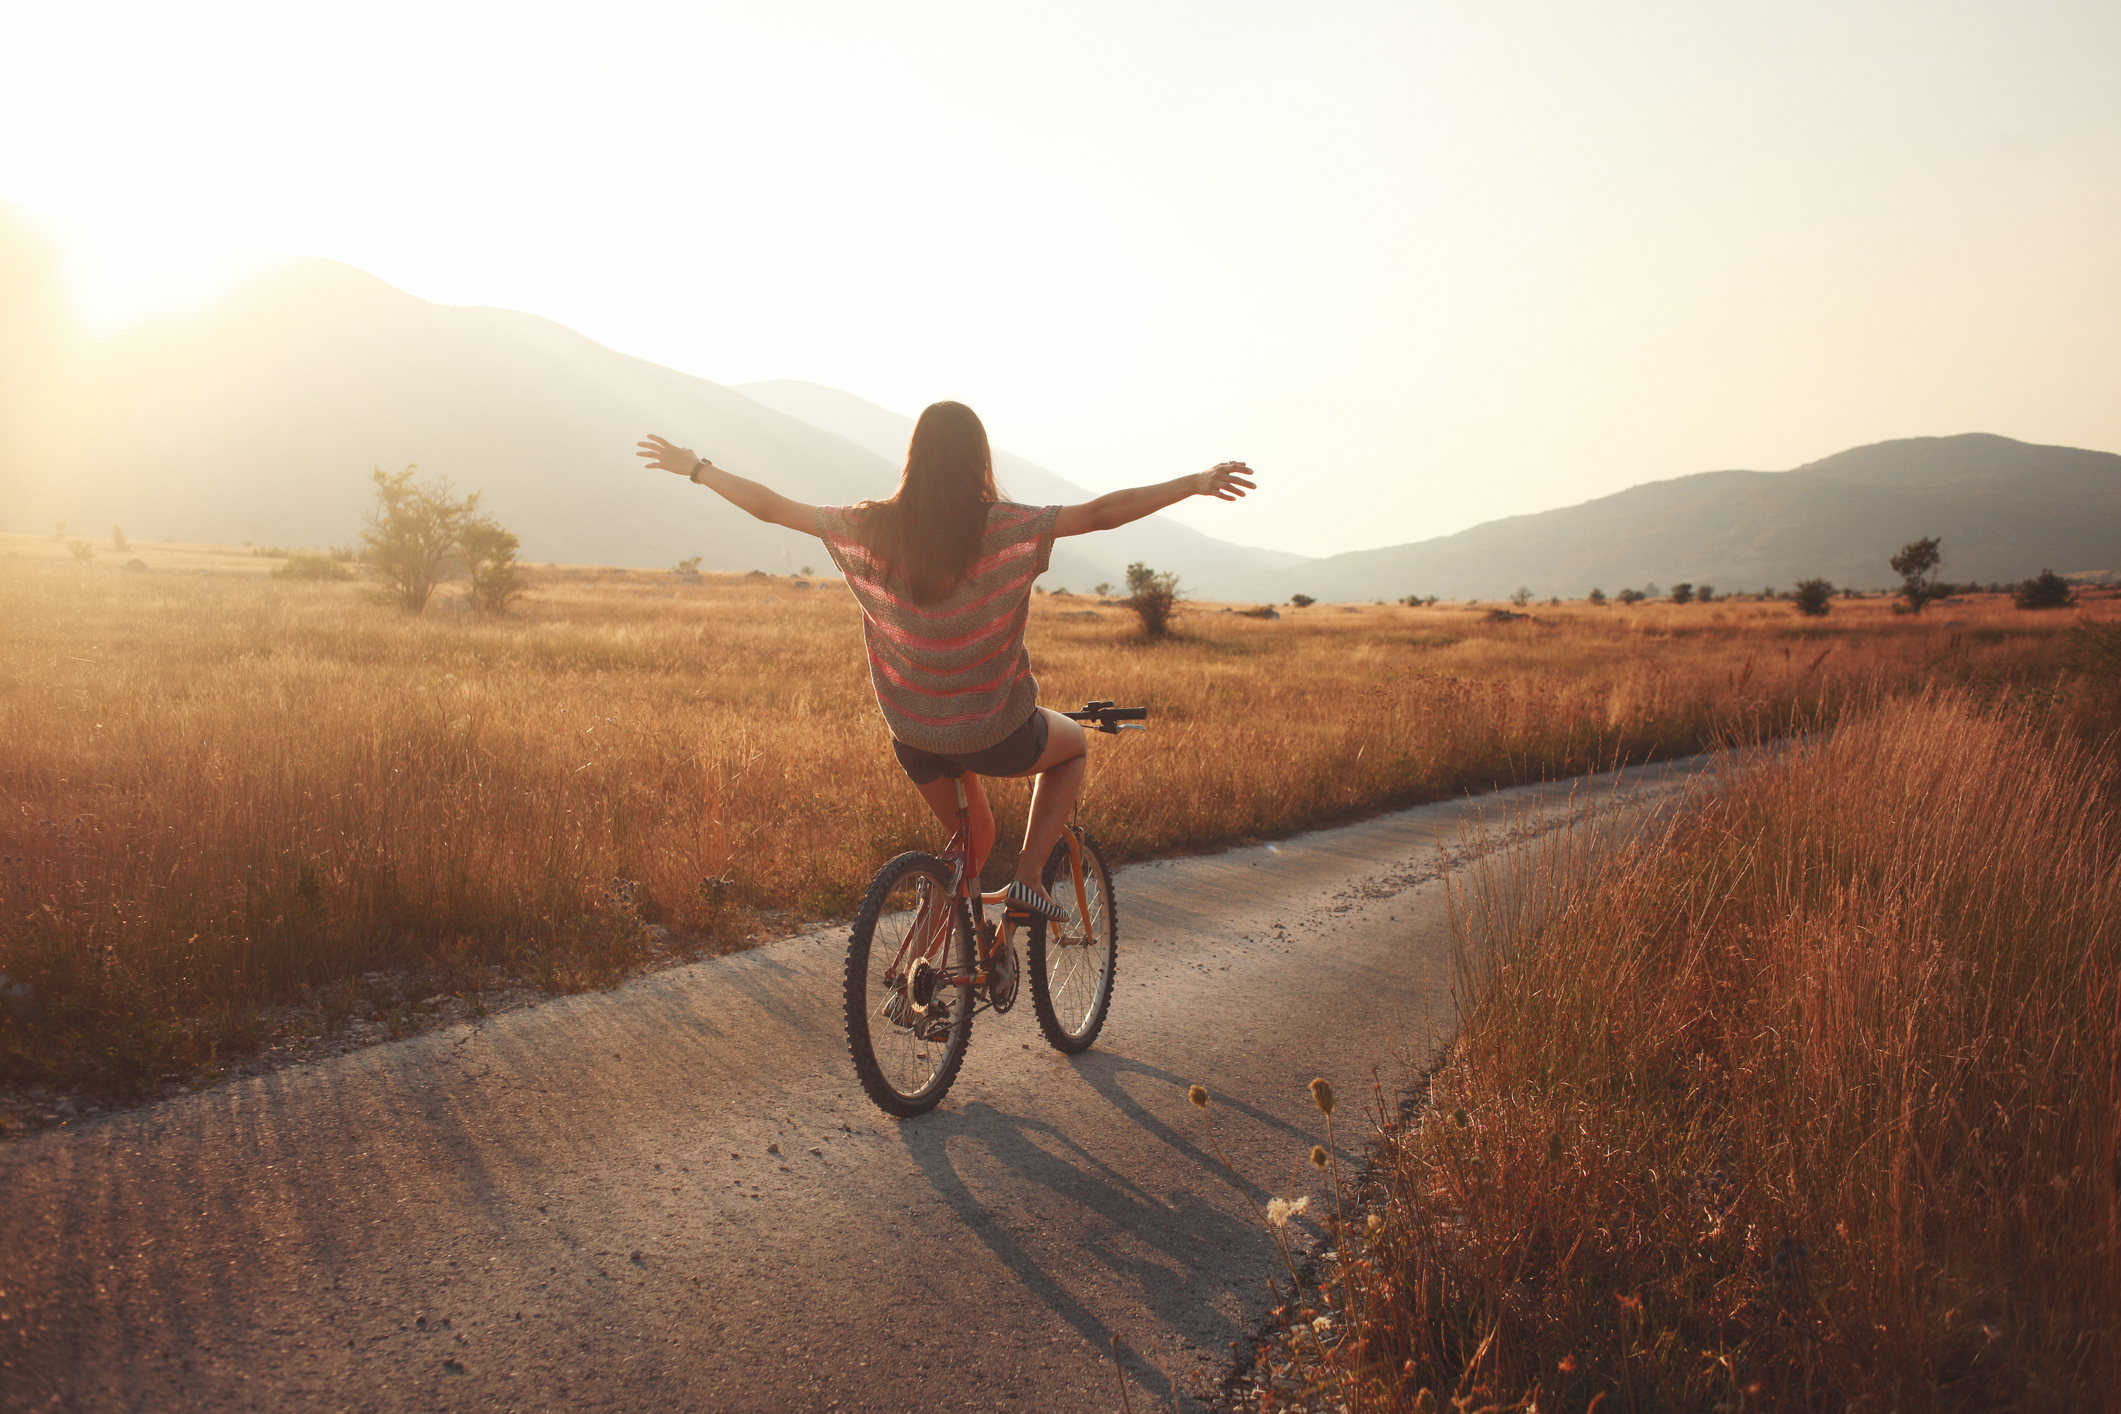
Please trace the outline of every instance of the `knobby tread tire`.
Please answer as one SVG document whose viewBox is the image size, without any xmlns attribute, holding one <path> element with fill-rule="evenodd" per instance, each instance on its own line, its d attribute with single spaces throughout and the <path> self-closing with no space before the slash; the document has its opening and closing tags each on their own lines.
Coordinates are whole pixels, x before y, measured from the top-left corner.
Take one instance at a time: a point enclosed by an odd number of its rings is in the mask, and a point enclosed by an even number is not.
<svg viewBox="0 0 2121 1414">
<path fill-rule="evenodd" d="M 1039 919 L 1029 931 L 1026 953 L 1026 965 L 1035 1015 L 1041 1032 L 1050 1045 L 1065 1054 L 1078 1054 L 1093 1046 L 1108 1016 L 1116 984 L 1119 925 L 1119 910 L 1112 890 L 1110 870 L 1094 837 L 1085 831 L 1080 835 L 1087 869 L 1094 871 L 1102 891 L 1108 931 L 1103 944 L 1107 954 L 1099 995 L 1081 1030 L 1071 1033 L 1058 1019 L 1048 983 L 1046 950 L 1051 924 Z M 1057 842 L 1040 877 L 1050 895 L 1060 900 L 1062 895 L 1054 890 L 1067 876 L 1067 840 L 1065 834 Z"/>
<path fill-rule="evenodd" d="M 876 1057 L 870 1031 L 869 957 L 878 919 L 895 886 L 916 869 L 932 872 L 939 888 L 948 882 L 950 866 L 944 859 L 922 852 L 907 852 L 890 861 L 871 879 L 850 934 L 844 981 L 845 1034 L 856 1074 L 869 1098 L 887 1113 L 906 1119 L 931 1111 L 946 1095 L 960 1069 L 970 1044 L 973 1004 L 968 989 L 958 989 L 956 1019 L 942 1059 L 925 1086 L 911 1095 L 899 1091 L 887 1080 Z M 953 900 L 953 949 L 969 947 L 970 919 L 961 901 Z"/>
</svg>

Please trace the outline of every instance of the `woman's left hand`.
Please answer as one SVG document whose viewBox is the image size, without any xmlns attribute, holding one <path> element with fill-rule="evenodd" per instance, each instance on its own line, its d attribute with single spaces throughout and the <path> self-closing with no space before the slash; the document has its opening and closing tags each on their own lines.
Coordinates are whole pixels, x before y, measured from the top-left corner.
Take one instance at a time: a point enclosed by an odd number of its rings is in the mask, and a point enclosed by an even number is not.
<svg viewBox="0 0 2121 1414">
<path fill-rule="evenodd" d="M 639 442 L 637 455 L 645 459 L 650 468 L 662 470 L 690 478 L 703 460 L 689 448 L 678 446 L 659 436 L 650 433 L 646 440 Z"/>
<path fill-rule="evenodd" d="M 1247 478 L 1255 474 L 1242 461 L 1221 463 L 1207 471 L 1196 474 L 1194 494 L 1209 495 L 1228 501 L 1242 498 L 1248 490 L 1255 489 L 1255 483 Z"/>
</svg>

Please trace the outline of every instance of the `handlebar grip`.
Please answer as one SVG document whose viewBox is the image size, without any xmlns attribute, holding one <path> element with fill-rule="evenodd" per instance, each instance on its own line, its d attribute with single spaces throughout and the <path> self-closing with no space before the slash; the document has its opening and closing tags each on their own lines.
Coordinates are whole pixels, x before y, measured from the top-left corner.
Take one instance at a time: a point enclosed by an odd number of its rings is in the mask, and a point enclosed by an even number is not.
<svg viewBox="0 0 2121 1414">
<path fill-rule="evenodd" d="M 1110 701 L 1090 701 L 1081 709 L 1065 712 L 1061 714 L 1089 726 L 1104 734 L 1116 734 L 1123 729 L 1121 723 L 1139 723 L 1147 718 L 1150 709 L 1143 707 L 1120 708 Z M 1130 726 L 1124 729 L 1146 730 L 1139 726 Z"/>
</svg>

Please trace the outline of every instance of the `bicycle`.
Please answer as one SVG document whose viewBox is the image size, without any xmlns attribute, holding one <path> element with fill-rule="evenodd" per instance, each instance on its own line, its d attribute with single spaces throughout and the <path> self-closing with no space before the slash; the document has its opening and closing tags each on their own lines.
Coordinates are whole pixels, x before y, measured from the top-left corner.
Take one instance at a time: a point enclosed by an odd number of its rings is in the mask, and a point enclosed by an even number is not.
<svg viewBox="0 0 2121 1414">
<path fill-rule="evenodd" d="M 963 1063 L 976 1011 L 1012 1011 L 1027 968 L 1034 1013 L 1045 1040 L 1065 1054 L 1078 1054 L 1093 1045 L 1107 1017 L 1116 969 L 1117 915 L 1109 868 L 1094 837 L 1072 821 L 1064 827 L 1041 871 L 1043 888 L 1071 914 L 1060 923 L 1004 909 L 997 924 L 986 917 L 988 906 L 1005 904 L 1006 889 L 980 893 L 969 868 L 970 814 L 962 777 L 957 780 L 958 826 L 941 854 L 911 850 L 884 864 L 868 886 L 850 937 L 845 976 L 845 1031 L 857 1076 L 871 1099 L 887 1113 L 906 1118 L 927 1112 L 943 1099 Z M 1105 734 L 1144 729 L 1147 710 L 1094 701 L 1064 714 Z M 1025 966 L 1016 961 L 1015 934 L 1025 929 Z"/>
</svg>

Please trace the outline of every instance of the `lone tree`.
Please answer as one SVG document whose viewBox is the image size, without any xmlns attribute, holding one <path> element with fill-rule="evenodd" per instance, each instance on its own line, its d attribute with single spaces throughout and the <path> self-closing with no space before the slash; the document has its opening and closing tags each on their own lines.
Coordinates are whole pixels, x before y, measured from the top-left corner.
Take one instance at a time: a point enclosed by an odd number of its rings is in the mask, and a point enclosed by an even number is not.
<svg viewBox="0 0 2121 1414">
<path fill-rule="evenodd" d="M 414 465 L 396 473 L 372 472 L 378 500 L 367 516 L 362 536 L 367 558 L 383 577 L 385 598 L 412 614 L 422 613 L 435 588 L 445 580 L 467 572 L 471 580 L 470 604 L 479 611 L 499 613 L 520 590 L 516 569 L 517 537 L 478 511 L 479 492 L 455 499 L 446 481 L 414 485 Z"/>
<path fill-rule="evenodd" d="M 1155 572 L 1139 561 L 1128 566 L 1126 576 L 1130 594 L 1124 602 L 1138 617 L 1146 634 L 1152 638 L 1166 636 L 1169 631 L 1169 621 L 1175 611 L 1178 598 L 1178 575 L 1173 572 Z"/>
<path fill-rule="evenodd" d="M 2015 589 L 2015 603 L 2020 609 L 2039 610 L 2071 607 L 2076 602 L 2075 595 L 2069 582 L 2049 569 L 2044 569 L 2039 576 L 2025 581 Z"/>
<path fill-rule="evenodd" d="M 1694 585 L 1690 582 L 1681 582 L 1674 585 L 1669 594 L 1673 603 L 1683 605 L 1691 602 L 1694 597 Z"/>
<path fill-rule="evenodd" d="M 1891 570 L 1903 578 L 1902 594 L 1910 612 L 1920 613 L 1926 604 L 1938 596 L 1936 573 L 1941 563 L 1941 540 L 1933 537 L 1926 537 L 1904 546 L 1889 562 Z"/>
<path fill-rule="evenodd" d="M 1630 587 L 1625 587 L 1615 596 L 1622 604 L 1632 606 L 1641 602 L 1647 597 L 1644 592 Z"/>
<path fill-rule="evenodd" d="M 1824 616 L 1830 613 L 1834 587 L 1830 582 L 1822 578 L 1813 578 L 1800 581 L 1790 596 L 1793 605 L 1799 614 L 1813 617 Z"/>
<path fill-rule="evenodd" d="M 1316 602 L 1314 597 L 1300 593 L 1291 595 L 1290 603 L 1294 607 L 1300 609 L 1307 608 Z"/>
<path fill-rule="evenodd" d="M 1607 602 L 1607 597 L 1601 588 L 1593 587 L 1588 596 L 1588 602 L 1594 606 L 1604 606 Z"/>
</svg>

